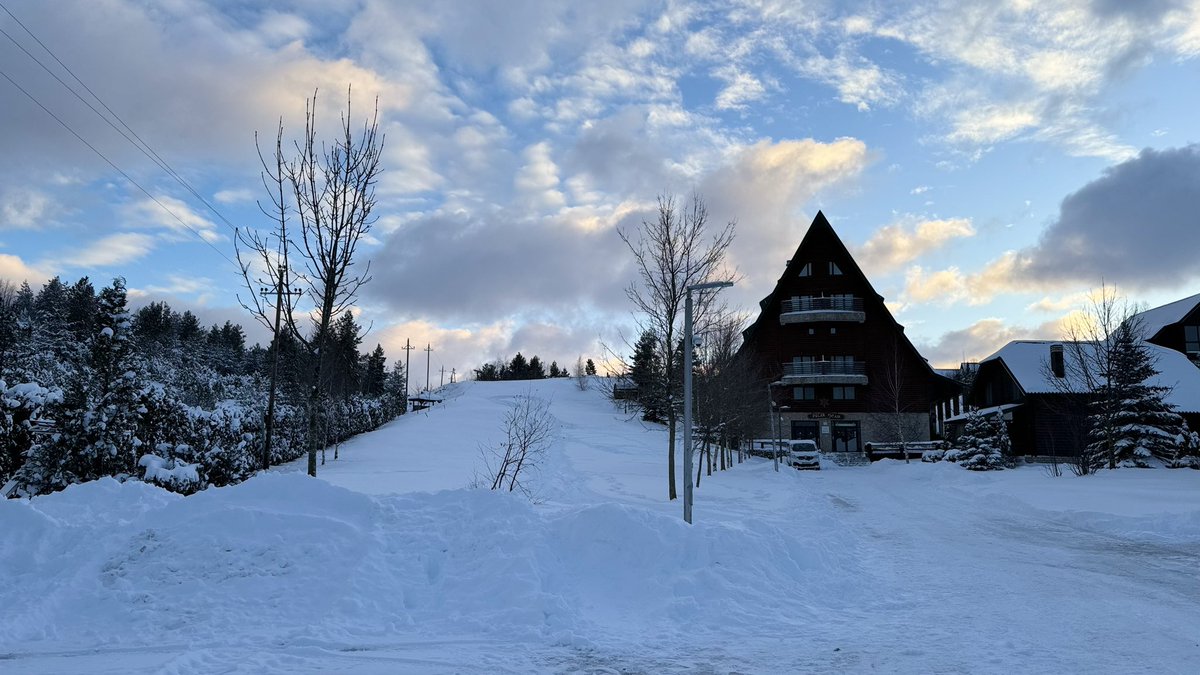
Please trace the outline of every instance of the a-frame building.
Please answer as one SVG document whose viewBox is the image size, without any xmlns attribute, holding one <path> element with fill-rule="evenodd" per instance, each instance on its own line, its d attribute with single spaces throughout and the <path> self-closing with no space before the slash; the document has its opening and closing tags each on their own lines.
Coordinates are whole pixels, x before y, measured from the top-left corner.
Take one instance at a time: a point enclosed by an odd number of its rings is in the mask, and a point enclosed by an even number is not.
<svg viewBox="0 0 1200 675">
<path fill-rule="evenodd" d="M 823 214 L 819 211 L 770 295 L 760 302 L 761 314 L 744 332 L 741 353 L 767 382 L 783 437 L 815 439 L 823 452 L 862 452 L 864 443 L 928 441 L 934 432 L 936 406 L 961 394 L 959 383 L 936 373 L 915 349 Z"/>
</svg>

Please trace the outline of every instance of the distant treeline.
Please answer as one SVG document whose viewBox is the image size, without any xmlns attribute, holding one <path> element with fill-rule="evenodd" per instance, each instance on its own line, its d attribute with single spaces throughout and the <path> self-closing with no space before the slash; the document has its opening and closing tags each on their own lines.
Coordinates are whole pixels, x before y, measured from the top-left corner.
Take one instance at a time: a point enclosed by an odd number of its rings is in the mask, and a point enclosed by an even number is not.
<svg viewBox="0 0 1200 675">
<path fill-rule="evenodd" d="M 536 355 L 527 359 L 518 351 L 510 361 L 498 360 L 484 364 L 474 370 L 475 379 L 479 381 L 526 380 L 566 377 L 571 377 L 572 373 L 565 367 L 560 368 L 556 361 L 552 361 L 548 369 L 543 364 L 542 360 Z M 594 363 L 589 358 L 585 365 L 580 362 L 579 367 L 588 375 L 594 375 L 596 371 Z"/>
</svg>

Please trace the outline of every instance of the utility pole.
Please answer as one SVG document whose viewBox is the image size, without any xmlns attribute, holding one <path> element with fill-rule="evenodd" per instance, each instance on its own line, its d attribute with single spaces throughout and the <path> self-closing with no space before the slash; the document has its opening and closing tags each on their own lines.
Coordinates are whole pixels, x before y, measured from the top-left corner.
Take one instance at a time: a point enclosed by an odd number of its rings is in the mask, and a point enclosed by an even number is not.
<svg viewBox="0 0 1200 675">
<path fill-rule="evenodd" d="M 455 368 L 452 368 L 451 371 L 451 381 L 450 379 L 451 384 L 455 384 L 455 372 L 456 372 Z"/>
<path fill-rule="evenodd" d="M 405 410 L 407 412 L 409 388 L 409 375 L 410 371 L 409 366 L 409 360 L 410 352 L 415 348 L 410 344 L 410 340 L 406 337 L 406 345 L 402 348 L 406 352 L 405 365 L 404 396 Z"/>
<path fill-rule="evenodd" d="M 265 471 L 270 465 L 271 448 L 273 436 L 274 418 L 280 345 L 279 338 L 282 305 L 284 296 L 302 295 L 302 291 L 298 288 L 284 289 L 287 277 L 287 263 L 281 263 L 278 268 L 279 276 L 274 285 L 273 289 L 265 287 L 260 288 L 260 294 L 267 298 L 272 291 L 276 295 L 275 304 L 275 314 L 273 330 L 273 350 L 268 403 L 265 421 L 264 442 L 262 460 L 262 467 Z"/>
<path fill-rule="evenodd" d="M 684 351 L 683 355 L 684 403 L 684 497 L 683 501 L 684 519 L 688 524 L 692 524 L 693 500 L 693 480 L 691 476 L 693 464 L 692 430 L 693 416 L 692 406 L 693 352 L 695 346 L 693 331 L 693 292 L 716 291 L 733 285 L 733 281 L 717 281 L 690 285 L 685 288 Z"/>
<path fill-rule="evenodd" d="M 427 347 L 422 351 L 426 351 L 427 355 L 427 375 L 426 386 L 425 390 L 428 391 L 430 382 L 430 372 L 431 354 L 432 350 L 431 343 L 427 343 Z"/>
<path fill-rule="evenodd" d="M 440 367 L 439 388 L 441 388 L 444 384 L 444 378 L 446 371 L 444 365 Z"/>
</svg>

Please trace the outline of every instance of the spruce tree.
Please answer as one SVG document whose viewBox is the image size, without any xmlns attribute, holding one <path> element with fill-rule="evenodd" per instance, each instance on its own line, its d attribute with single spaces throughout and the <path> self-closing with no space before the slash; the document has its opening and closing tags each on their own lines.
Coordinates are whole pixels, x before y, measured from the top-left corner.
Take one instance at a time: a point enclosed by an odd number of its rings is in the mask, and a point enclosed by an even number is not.
<svg viewBox="0 0 1200 675">
<path fill-rule="evenodd" d="M 1111 367 L 1089 419 L 1091 425 L 1088 450 L 1094 457 L 1108 461 L 1109 466 L 1148 467 L 1153 457 L 1169 462 L 1174 459 L 1180 447 L 1187 441 L 1188 433 L 1185 422 L 1164 400 L 1168 388 L 1147 384 L 1156 373 L 1150 352 L 1129 324 L 1120 326 L 1113 337 Z"/>
<path fill-rule="evenodd" d="M 947 461 L 954 462 L 970 470 L 982 470 L 1003 469 L 1005 450 L 1008 446 L 1008 435 L 1006 425 L 997 412 L 994 417 L 982 415 L 976 410 L 970 410 L 964 430 L 943 457 Z"/>
<path fill-rule="evenodd" d="M 661 363 L 657 337 L 653 331 L 644 331 L 636 344 L 629 377 L 637 387 L 637 400 L 643 411 L 643 419 L 657 422 L 666 419 L 667 406 L 666 387 L 663 378 L 664 370 Z"/>
<path fill-rule="evenodd" d="M 586 361 L 585 367 L 584 369 L 585 375 L 592 376 L 597 375 L 596 367 L 592 359 L 588 358 Z"/>
</svg>

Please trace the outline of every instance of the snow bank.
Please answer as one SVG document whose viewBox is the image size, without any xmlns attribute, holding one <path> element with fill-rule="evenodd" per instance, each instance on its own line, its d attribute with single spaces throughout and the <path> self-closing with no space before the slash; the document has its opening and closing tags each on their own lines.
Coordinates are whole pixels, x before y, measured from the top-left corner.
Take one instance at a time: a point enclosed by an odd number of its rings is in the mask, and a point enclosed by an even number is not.
<svg viewBox="0 0 1200 675">
<path fill-rule="evenodd" d="M 288 626 L 291 639 L 366 639 L 372 636 L 472 634 L 564 644 L 589 644 L 600 636 L 638 641 L 652 635 L 719 631 L 723 625 L 753 625 L 781 636 L 812 617 L 812 602 L 847 600 L 820 582 L 833 565 L 852 565 L 852 550 L 805 540 L 767 524 L 686 526 L 677 518 L 640 508 L 611 504 L 540 510 L 514 495 L 477 490 L 371 497 L 295 474 L 267 474 L 233 487 L 213 489 L 185 499 L 141 482 L 98 481 L 32 500 L 0 502 L 0 607 L 0 652 L 20 646 L 53 648 L 266 639 Z"/>
</svg>

